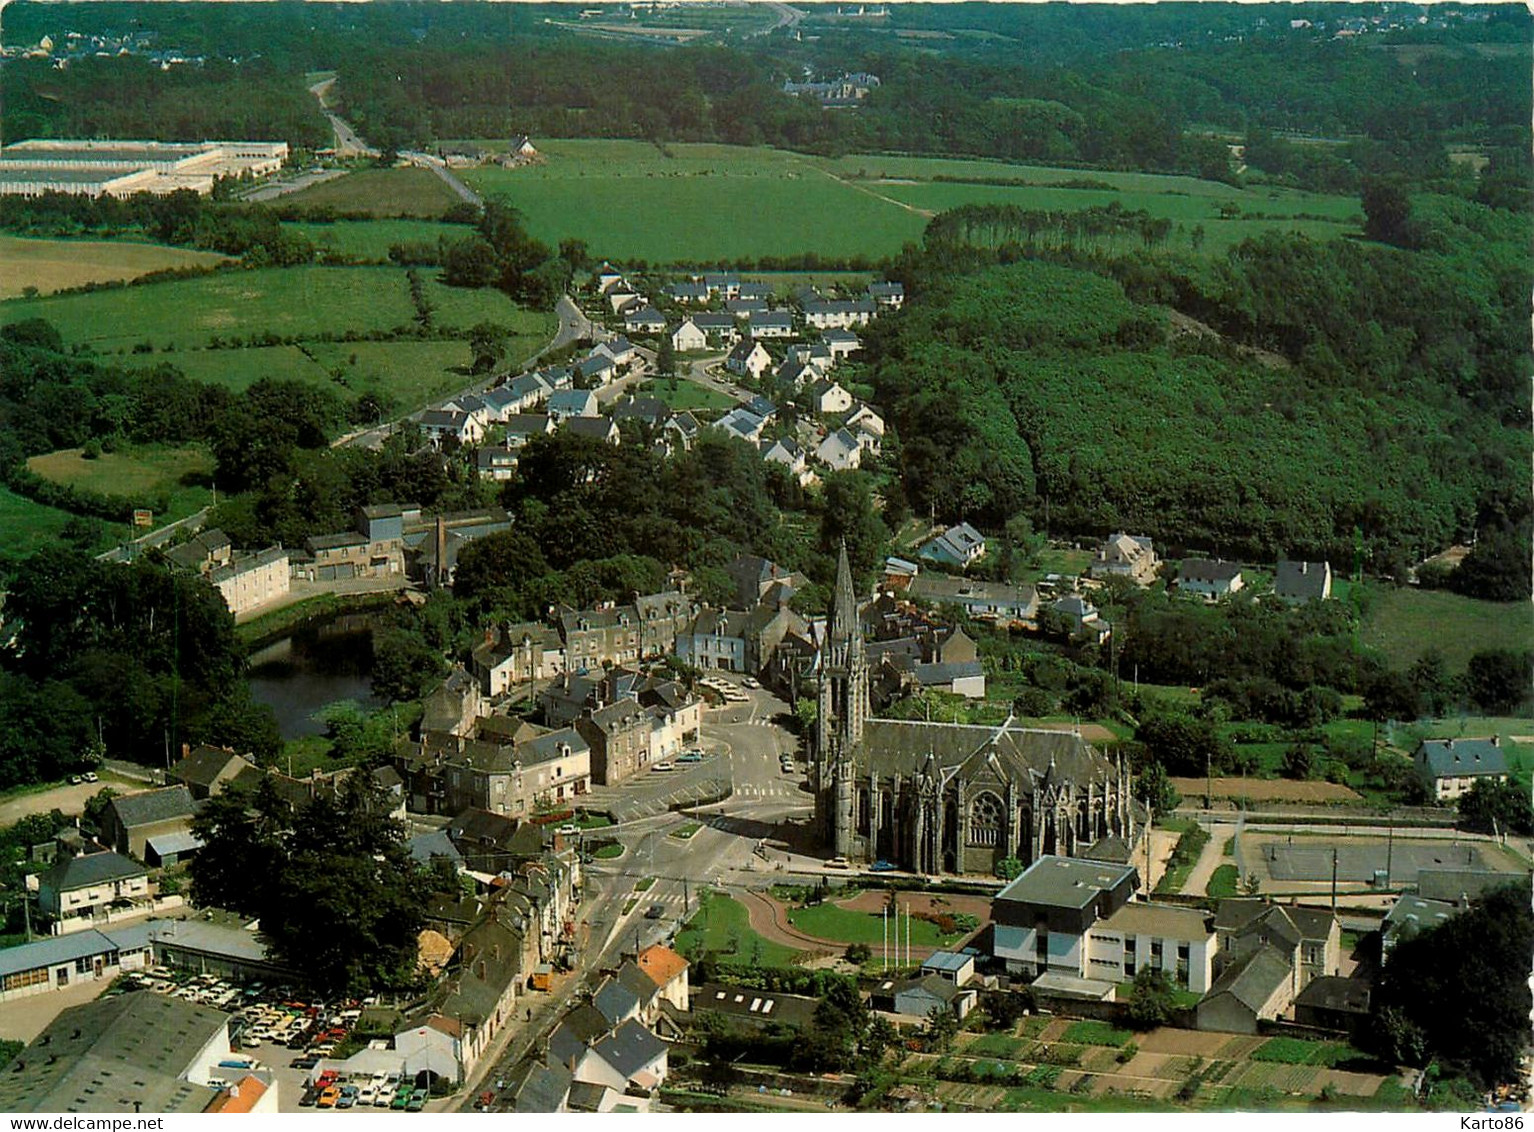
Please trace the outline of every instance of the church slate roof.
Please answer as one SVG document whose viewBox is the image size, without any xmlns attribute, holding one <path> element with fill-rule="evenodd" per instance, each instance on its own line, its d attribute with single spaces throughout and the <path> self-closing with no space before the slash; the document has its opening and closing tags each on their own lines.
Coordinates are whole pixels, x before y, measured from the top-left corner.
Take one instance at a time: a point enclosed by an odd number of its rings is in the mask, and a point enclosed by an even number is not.
<svg viewBox="0 0 1534 1132">
<path fill-rule="evenodd" d="M 864 726 L 861 761 L 868 762 L 871 756 L 878 773 L 910 775 L 921 771 L 931 757 L 937 767 L 945 770 L 986 758 L 993 752 L 1001 766 L 1018 780 L 1041 785 L 1047 780 L 1081 783 L 1111 779 L 1114 772 L 1108 760 L 1073 733 L 1011 727 L 1004 729 L 989 726 L 870 718 Z"/>
</svg>

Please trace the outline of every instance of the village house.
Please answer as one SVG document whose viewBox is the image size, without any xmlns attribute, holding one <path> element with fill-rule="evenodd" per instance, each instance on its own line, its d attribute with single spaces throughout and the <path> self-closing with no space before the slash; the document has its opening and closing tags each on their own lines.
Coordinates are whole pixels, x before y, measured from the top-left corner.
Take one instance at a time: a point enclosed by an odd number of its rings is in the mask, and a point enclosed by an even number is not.
<svg viewBox="0 0 1534 1132">
<path fill-rule="evenodd" d="M 1180 592 L 1196 595 L 1212 601 L 1231 596 L 1244 587 L 1240 565 L 1217 560 L 1187 558 L 1180 563 L 1177 579 L 1177 587 Z"/>
<path fill-rule="evenodd" d="M 699 352 L 706 350 L 708 343 L 706 335 L 690 317 L 669 334 L 672 345 L 676 353 Z"/>
<path fill-rule="evenodd" d="M 750 320 L 771 310 L 768 295 L 761 298 L 727 300 L 724 304 L 725 312 L 738 319 Z"/>
<path fill-rule="evenodd" d="M 1477 779 L 1487 779 L 1493 782 L 1507 782 L 1509 777 L 1508 762 L 1498 736 L 1493 737 L 1422 740 L 1413 755 L 1413 762 L 1418 774 L 1430 797 L 1440 802 L 1456 801 L 1470 791 Z"/>
<path fill-rule="evenodd" d="M 751 336 L 758 339 L 771 338 L 790 338 L 794 336 L 793 315 L 787 311 L 746 312 Z"/>
<path fill-rule="evenodd" d="M 630 778 L 650 765 L 650 742 L 652 723 L 650 715 L 635 698 L 625 697 L 615 702 L 591 711 L 575 722 L 575 728 L 589 745 L 593 780 L 600 785 L 611 786 Z"/>
<path fill-rule="evenodd" d="M 1154 581 L 1159 564 L 1151 538 L 1114 533 L 1100 545 L 1089 568 L 1091 578 L 1127 577 L 1140 586 L 1148 586 Z"/>
<path fill-rule="evenodd" d="M 867 296 L 880 307 L 886 307 L 892 309 L 899 309 L 904 303 L 904 289 L 902 284 L 898 282 L 873 282 L 867 286 Z"/>
<path fill-rule="evenodd" d="M 555 629 L 537 622 L 503 623 L 498 629 L 486 629 L 484 641 L 473 649 L 472 662 L 484 696 L 493 697 L 507 694 L 518 684 L 549 679 L 565 670 L 565 654 L 563 642 Z"/>
<path fill-rule="evenodd" d="M 675 302 L 682 305 L 706 305 L 710 299 L 710 293 L 708 289 L 703 283 L 695 281 L 682 281 L 667 285 L 664 292 Z"/>
<path fill-rule="evenodd" d="M 727 413 L 711 426 L 755 446 L 760 440 L 762 431 L 767 421 L 744 407 L 739 407 Z"/>
<path fill-rule="evenodd" d="M 861 341 L 855 333 L 844 328 L 833 328 L 824 332 L 822 336 L 823 341 L 833 358 L 840 360 L 861 349 Z"/>
<path fill-rule="evenodd" d="M 1277 563 L 1274 584 L 1274 595 L 1283 601 L 1295 604 L 1327 600 L 1331 596 L 1333 576 L 1328 561 L 1317 562 L 1281 560 Z"/>
<path fill-rule="evenodd" d="M 1098 610 L 1081 593 L 1071 593 L 1061 597 L 1049 605 L 1051 612 L 1063 621 L 1072 639 L 1090 641 L 1100 645 L 1111 636 L 1111 625 L 1100 617 Z"/>
<path fill-rule="evenodd" d="M 1210 913 L 1198 908 L 1130 901 L 1092 926 L 1087 941 L 1087 977 L 1118 983 L 1134 979 L 1140 970 L 1154 969 L 1163 971 L 1175 986 L 1199 994 L 1209 991 L 1213 983 L 1213 966 L 1218 944 Z"/>
<path fill-rule="evenodd" d="M 244 757 L 227 748 L 201 745 L 194 749 L 187 749 L 182 759 L 171 768 L 167 777 L 186 786 L 194 801 L 200 801 L 220 793 L 225 784 L 233 781 L 244 771 L 254 765 Z"/>
<path fill-rule="evenodd" d="M 806 303 L 804 309 L 806 323 L 811 327 L 823 330 L 836 328 L 841 329 L 867 325 L 876 315 L 877 309 L 873 299 L 837 300 Z"/>
<path fill-rule="evenodd" d="M 787 469 L 790 475 L 802 485 L 806 485 L 814 480 L 814 474 L 807 467 L 807 455 L 803 447 L 790 437 L 783 437 L 775 440 L 762 439 L 761 443 L 763 461 L 779 464 Z"/>
<path fill-rule="evenodd" d="M 853 398 L 837 381 L 821 378 L 812 384 L 808 393 L 809 402 L 814 411 L 823 415 L 834 415 L 849 411 L 853 404 Z"/>
<path fill-rule="evenodd" d="M 456 750 L 448 749 L 441 758 L 442 812 L 455 813 L 472 808 L 510 817 L 526 817 L 540 807 L 557 805 L 588 792 L 592 781 L 591 748 L 577 731 L 567 728 L 511 745 L 479 740 L 459 740 Z"/>
<path fill-rule="evenodd" d="M 595 350 L 575 366 L 578 385 L 585 389 L 599 389 L 610 383 L 617 374 L 617 365 L 608 354 Z"/>
<path fill-rule="evenodd" d="M 772 366 L 772 358 L 763 346 L 752 338 L 747 338 L 740 341 L 731 352 L 726 361 L 726 367 L 730 372 L 757 379 Z"/>
<path fill-rule="evenodd" d="M 689 411 L 670 414 L 661 426 L 660 433 L 655 442 L 657 447 L 669 456 L 678 451 L 690 451 L 700 432 L 702 427 L 695 416 Z"/>
<path fill-rule="evenodd" d="M 624 311 L 622 315 L 625 330 L 629 333 L 660 334 L 666 329 L 666 320 L 664 315 L 652 306 L 641 305 L 634 309 Z"/>
<path fill-rule="evenodd" d="M 549 398 L 547 404 L 548 417 L 556 424 L 573 417 L 595 417 L 599 415 L 599 404 L 596 394 L 590 390 L 567 389 L 555 391 Z"/>
<path fill-rule="evenodd" d="M 451 439 L 462 445 L 474 445 L 483 439 L 485 427 L 478 417 L 458 410 L 440 409 L 424 411 L 418 419 L 419 426 L 428 439 L 440 446 L 444 440 Z"/>
<path fill-rule="evenodd" d="M 951 527 L 922 545 L 918 552 L 920 558 L 963 569 L 968 567 L 986 553 L 985 537 L 965 521 Z"/>
<path fill-rule="evenodd" d="M 816 458 L 834 471 L 841 471 L 859 468 L 864 449 L 847 429 L 841 428 L 832 432 L 821 441 L 816 450 Z"/>
<path fill-rule="evenodd" d="M 1038 608 L 1037 593 L 1033 586 L 978 581 L 931 573 L 920 573 L 909 580 L 906 591 L 911 598 L 932 605 L 958 605 L 972 618 L 1008 623 L 1030 624 L 1036 616 Z"/>
<path fill-rule="evenodd" d="M 738 298 L 742 284 L 739 276 L 732 273 L 708 273 L 703 276 L 703 283 L 711 295 L 724 299 Z"/>
<path fill-rule="evenodd" d="M 497 482 L 505 482 L 514 478 L 518 457 L 518 450 L 507 447 L 491 447 L 478 450 L 476 457 L 476 467 L 480 477 Z"/>
<path fill-rule="evenodd" d="M 632 364 L 639 356 L 637 349 L 626 336 L 618 335 L 599 343 L 591 351 L 592 355 L 602 354 L 611 359 L 615 365 L 621 368 Z"/>
<path fill-rule="evenodd" d="M 621 433 L 617 424 L 609 417 L 598 416 L 594 417 L 568 417 L 561 421 L 558 427 L 561 431 L 594 440 L 607 445 L 616 446 L 621 445 Z"/>
<path fill-rule="evenodd" d="M 116 852 L 106 852 L 70 857 L 59 861 L 38 877 L 38 909 L 57 922 L 56 931 L 62 933 L 89 927 L 98 919 L 105 918 L 113 905 L 146 904 L 150 897 L 148 875 L 145 867 Z"/>
<path fill-rule="evenodd" d="M 189 835 L 196 807 L 191 794 L 184 785 L 114 797 L 109 802 L 102 819 L 101 839 L 122 855 L 153 865 L 159 864 L 159 852 L 189 852 L 184 843 Z"/>
</svg>

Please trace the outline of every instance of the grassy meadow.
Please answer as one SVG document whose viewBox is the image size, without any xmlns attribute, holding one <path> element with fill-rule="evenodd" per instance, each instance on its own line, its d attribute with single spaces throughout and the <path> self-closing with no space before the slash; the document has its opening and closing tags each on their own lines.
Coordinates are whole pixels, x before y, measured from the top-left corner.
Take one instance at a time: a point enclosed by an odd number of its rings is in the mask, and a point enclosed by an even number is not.
<svg viewBox="0 0 1534 1132">
<path fill-rule="evenodd" d="M 339 221 L 331 223 L 290 223 L 285 226 L 307 237 L 321 254 L 329 253 L 349 259 L 387 263 L 390 245 L 400 243 L 424 243 L 435 245 L 442 236 L 454 241 L 471 233 L 468 226 L 416 219 L 376 219 L 364 221 Z"/>
<path fill-rule="evenodd" d="M 671 145 L 664 150 L 647 143 L 628 141 L 557 140 L 538 143 L 545 162 L 512 170 L 492 166 L 463 171 L 463 180 L 484 195 L 503 195 L 524 214 L 533 235 L 552 244 L 567 236 L 585 240 L 595 255 L 657 263 L 688 261 L 711 263 L 765 256 L 815 253 L 830 258 L 890 255 L 921 234 L 925 219 L 911 210 L 834 179 L 807 158 L 771 149 L 707 145 Z"/>
<path fill-rule="evenodd" d="M 127 241 L 35 239 L 0 235 L 0 300 L 22 296 L 29 287 L 44 295 L 93 283 L 127 281 L 158 270 L 214 265 L 226 259 L 220 254 Z"/>
<path fill-rule="evenodd" d="M 1443 591 L 1380 586 L 1361 629 L 1362 643 L 1381 650 L 1389 659 L 1392 666 L 1406 667 L 1432 647 L 1442 653 L 1450 671 L 1462 671 L 1473 653 L 1494 648 L 1526 649 L 1534 638 L 1534 611 L 1527 602 L 1499 603 L 1478 600 Z"/>
<path fill-rule="evenodd" d="M 352 399 L 370 391 L 384 395 L 403 410 L 413 409 L 464 386 L 471 356 L 464 339 L 327 342 L 320 337 L 354 331 L 367 334 L 414 327 L 416 311 L 402 267 L 305 267 L 234 272 L 147 286 L 0 303 L 0 324 L 41 316 L 56 325 L 68 345 L 82 344 L 130 366 L 174 365 L 189 377 L 240 391 L 266 376 L 334 387 Z M 526 311 L 497 290 L 465 291 L 428 281 L 425 290 L 438 328 L 458 332 L 488 320 L 509 330 L 508 358 L 521 360 L 541 349 L 555 329 L 553 313 Z M 298 340 L 280 345 L 213 348 L 216 340 L 249 339 L 269 334 Z M 142 342 L 154 348 L 148 353 L 132 352 Z"/>
<path fill-rule="evenodd" d="M 159 351 L 207 347 L 214 338 L 242 337 L 268 332 L 285 337 L 388 329 L 411 325 L 415 312 L 402 269 L 377 267 L 348 268 L 315 266 L 244 271 L 141 287 L 29 300 L 12 300 L 0 305 L 0 324 L 38 316 L 53 323 L 69 345 L 82 344 L 102 353 L 124 352 L 146 341 Z"/>
<path fill-rule="evenodd" d="M 435 173 L 426 168 L 371 168 L 354 171 L 343 177 L 320 183 L 280 198 L 283 204 L 312 209 L 329 209 L 343 213 L 364 213 L 377 217 L 437 217 L 459 201 L 457 194 Z"/>
<path fill-rule="evenodd" d="M 159 445 L 136 446 L 86 459 L 82 449 L 65 449 L 30 457 L 27 461 L 29 470 L 48 480 L 142 502 L 163 491 L 168 497 L 168 510 L 155 512 L 156 525 L 185 517 L 214 502 L 210 484 L 214 465 L 210 452 L 201 444 L 181 446 Z"/>
<path fill-rule="evenodd" d="M 58 545 L 62 541 L 64 529 L 75 517 L 71 513 L 41 504 L 0 485 L 0 564 L 10 561 L 19 561 L 46 547 Z M 103 539 L 89 550 L 102 550 L 126 536 L 130 528 L 126 523 L 116 524 L 102 522 Z"/>
<path fill-rule="evenodd" d="M 463 171 L 462 178 L 482 194 L 503 195 L 525 214 L 533 234 L 551 243 L 570 235 L 586 240 L 595 254 L 630 260 L 703 262 L 813 252 L 830 257 L 891 255 L 920 235 L 930 215 L 962 204 L 993 201 L 1033 209 L 1072 211 L 1113 203 L 1175 221 L 1186 230 L 1173 236 L 1173 245 L 1190 251 L 1192 227 L 1204 226 L 1203 253 L 1216 254 L 1260 231 L 1277 227 L 1325 240 L 1358 230 L 1361 208 L 1355 198 L 1257 186 L 1248 189 L 1187 177 L 1006 164 L 992 161 L 859 155 L 827 160 L 765 148 L 683 144 L 662 147 L 636 141 L 550 140 L 539 143 L 544 162 L 515 169 L 488 167 Z M 1088 181 L 1107 188 L 1071 187 Z"/>
</svg>

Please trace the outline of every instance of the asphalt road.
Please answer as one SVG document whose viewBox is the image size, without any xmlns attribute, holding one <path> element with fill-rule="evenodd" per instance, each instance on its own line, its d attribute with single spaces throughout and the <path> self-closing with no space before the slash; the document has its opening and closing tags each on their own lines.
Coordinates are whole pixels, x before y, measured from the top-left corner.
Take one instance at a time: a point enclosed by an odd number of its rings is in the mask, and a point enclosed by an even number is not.
<svg viewBox="0 0 1534 1132">
<path fill-rule="evenodd" d="M 585 975 L 618 965 L 623 953 L 672 940 L 693 911 L 701 886 L 735 887 L 759 881 L 783 868 L 790 857 L 787 847 L 806 847 L 812 799 L 802 788 L 803 763 L 790 775 L 780 771 L 778 754 L 797 750 L 797 738 L 783 726 L 789 705 L 760 689 L 743 705 L 705 711 L 700 741 L 710 757 L 702 764 L 671 772 L 649 772 L 618 787 L 593 791 L 591 806 L 620 803 L 632 809 L 663 805 L 679 792 L 727 777 L 733 790 L 731 798 L 684 815 L 663 810 L 602 832 L 625 846 L 622 858 L 587 863 L 580 917 L 584 939 L 575 975 L 557 993 L 530 999 L 533 1021 L 510 1024 L 513 1031 L 477 1079 L 487 1083 L 505 1076 L 536 1039 L 546 1034 L 577 996 Z M 463 1107 L 468 1108 L 484 1086 L 477 1083 L 465 1096 Z M 800 857 L 806 868 L 819 865 L 813 858 Z M 648 888 L 636 893 L 635 884 L 650 881 Z"/>
</svg>

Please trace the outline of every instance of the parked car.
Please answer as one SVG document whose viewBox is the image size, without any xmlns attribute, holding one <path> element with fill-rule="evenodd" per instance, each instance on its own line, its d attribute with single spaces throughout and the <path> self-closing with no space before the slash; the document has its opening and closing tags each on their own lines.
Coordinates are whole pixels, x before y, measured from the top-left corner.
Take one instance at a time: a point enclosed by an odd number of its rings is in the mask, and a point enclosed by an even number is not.
<svg viewBox="0 0 1534 1132">
<path fill-rule="evenodd" d="M 644 914 L 646 919 L 651 919 L 653 920 L 663 918 L 665 914 L 665 906 L 661 904 L 656 903 L 649 905 Z"/>
<path fill-rule="evenodd" d="M 652 764 L 651 770 L 657 772 L 669 772 L 675 770 L 675 764 L 668 761 L 663 761 Z"/>
<path fill-rule="evenodd" d="M 312 1086 L 305 1088 L 298 1102 L 301 1107 L 314 1107 L 321 1092 Z"/>
<path fill-rule="evenodd" d="M 839 856 L 831 858 L 827 861 L 825 867 L 833 869 L 849 869 L 851 866 L 849 859 L 843 856 Z"/>
<path fill-rule="evenodd" d="M 317 1107 L 322 1108 L 335 1108 L 340 1097 L 340 1092 L 338 1088 L 331 1086 L 322 1091 L 317 1101 Z"/>
<path fill-rule="evenodd" d="M 754 678 L 747 676 L 742 681 L 742 685 L 749 689 L 759 689 L 761 686 L 760 682 Z"/>
<path fill-rule="evenodd" d="M 99 781 L 98 775 L 94 772 L 85 772 L 82 776 L 85 783 L 95 783 Z"/>
<path fill-rule="evenodd" d="M 69 785 L 77 785 L 81 784 L 83 780 L 80 775 L 71 775 L 69 778 Z"/>
<path fill-rule="evenodd" d="M 899 866 L 887 860 L 877 860 L 870 867 L 871 871 L 876 872 L 883 872 L 896 871 Z"/>
<path fill-rule="evenodd" d="M 676 760 L 677 764 L 691 764 L 698 763 L 703 761 L 703 756 L 701 752 L 693 751 L 688 751 L 678 756 Z"/>
</svg>

